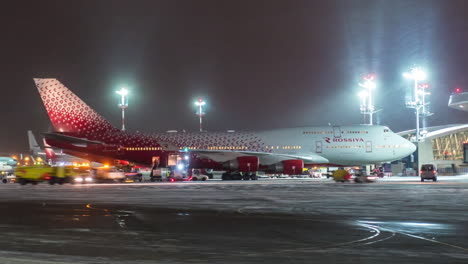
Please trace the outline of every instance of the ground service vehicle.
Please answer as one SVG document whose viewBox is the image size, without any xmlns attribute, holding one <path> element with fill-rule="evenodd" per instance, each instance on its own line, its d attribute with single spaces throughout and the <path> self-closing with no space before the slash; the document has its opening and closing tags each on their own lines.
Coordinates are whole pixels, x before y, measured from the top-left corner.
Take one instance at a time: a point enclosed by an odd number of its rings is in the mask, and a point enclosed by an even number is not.
<svg viewBox="0 0 468 264">
<path fill-rule="evenodd" d="M 343 169 L 338 169 L 333 172 L 333 179 L 337 182 L 346 182 L 350 181 L 351 177 L 351 174 L 347 171 Z"/>
<path fill-rule="evenodd" d="M 90 172 L 91 170 L 89 166 L 76 166 L 73 168 L 74 182 L 77 183 L 91 183 L 95 180 L 91 177 Z"/>
<path fill-rule="evenodd" d="M 104 166 L 105 167 L 100 167 L 94 170 L 93 169 L 92 177 L 95 182 L 125 182 L 126 177 L 124 172 L 117 170 L 116 168 Z"/>
<path fill-rule="evenodd" d="M 128 172 L 126 173 L 125 174 L 125 182 L 142 182 L 143 178 L 142 174 L 138 172 Z"/>
<path fill-rule="evenodd" d="M 434 165 L 432 164 L 425 164 L 421 165 L 420 175 L 421 181 L 422 182 L 426 179 L 432 179 L 434 182 L 437 181 L 437 171 Z"/>
<path fill-rule="evenodd" d="M 170 174 L 170 170 L 167 168 L 155 168 L 157 169 L 153 169 L 150 176 L 150 181 L 154 182 L 155 181 L 161 181 L 166 180 L 168 179 Z"/>
<path fill-rule="evenodd" d="M 22 185 L 29 183 L 36 184 L 40 182 L 46 181 L 52 185 L 56 183 L 60 184 L 67 183 L 74 183 L 73 172 L 71 168 L 65 167 L 53 167 L 46 165 L 35 165 L 31 166 L 27 166 L 19 167 L 15 168 L 16 181 Z"/>
<path fill-rule="evenodd" d="M 198 169 L 193 169 L 192 171 L 191 180 L 194 181 L 199 181 L 197 180 L 205 181 L 209 179 L 209 176 L 202 173 L 202 171 Z"/>
<path fill-rule="evenodd" d="M 375 174 L 367 175 L 367 174 L 365 170 L 360 170 L 354 170 L 354 181 L 357 183 L 367 183 L 374 182 L 377 180 L 378 176 L 374 175 Z"/>
<path fill-rule="evenodd" d="M 16 176 L 14 175 L 6 175 L 2 176 L 2 182 L 5 183 L 14 183 L 16 180 Z"/>
</svg>

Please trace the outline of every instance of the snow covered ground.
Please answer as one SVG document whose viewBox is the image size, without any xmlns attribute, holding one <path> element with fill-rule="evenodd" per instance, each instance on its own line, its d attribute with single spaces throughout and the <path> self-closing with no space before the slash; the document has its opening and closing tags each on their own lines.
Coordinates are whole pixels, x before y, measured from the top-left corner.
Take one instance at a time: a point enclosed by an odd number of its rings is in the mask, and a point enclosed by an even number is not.
<svg viewBox="0 0 468 264">
<path fill-rule="evenodd" d="M 468 211 L 468 176 L 441 176 L 438 182 L 420 182 L 418 177 L 387 177 L 371 184 L 336 183 L 329 179 L 265 179 L 257 181 L 221 181 L 166 183 L 66 185 L 61 186 L 44 184 L 22 186 L 15 184 L 0 184 L 0 263 L 233 263 L 468 263 Z"/>
</svg>

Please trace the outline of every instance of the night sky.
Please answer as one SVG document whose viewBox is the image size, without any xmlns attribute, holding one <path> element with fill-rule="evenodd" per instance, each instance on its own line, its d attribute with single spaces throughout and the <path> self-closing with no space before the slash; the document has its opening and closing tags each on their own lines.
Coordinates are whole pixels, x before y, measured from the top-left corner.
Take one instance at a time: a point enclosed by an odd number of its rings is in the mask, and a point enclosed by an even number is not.
<svg viewBox="0 0 468 264">
<path fill-rule="evenodd" d="M 429 126 L 467 122 L 468 113 L 447 108 L 450 93 L 456 86 L 468 90 L 468 1 L 393 0 L 371 1 L 348 0 L 336 1 L 290 0 L 278 1 L 237 0 L 133 1 L 56 1 L 2 1 L 0 20 L 1 35 L 0 50 L 1 99 L 0 109 L 3 119 L 0 135 L 0 152 L 18 152 L 27 150 L 26 130 L 30 129 L 37 133 L 50 131 L 51 126 L 32 78 L 57 78 L 112 123 L 120 127 L 120 111 L 117 106 L 118 96 L 114 91 L 125 85 L 130 91 L 127 125 L 128 131 L 198 130 L 198 122 L 192 101 L 201 95 L 208 100 L 205 130 L 252 130 L 332 124 L 341 125 L 362 123 L 362 116 L 359 112 L 358 83 L 362 75 L 371 72 L 376 74 L 379 81 L 375 105 L 384 110 L 376 116 L 376 122 L 398 131 L 414 128 L 414 112 L 404 107 L 404 97 L 411 84 L 402 78 L 402 73 L 416 64 L 427 69 L 432 92 L 431 109 L 436 114 L 428 119 Z"/>
</svg>

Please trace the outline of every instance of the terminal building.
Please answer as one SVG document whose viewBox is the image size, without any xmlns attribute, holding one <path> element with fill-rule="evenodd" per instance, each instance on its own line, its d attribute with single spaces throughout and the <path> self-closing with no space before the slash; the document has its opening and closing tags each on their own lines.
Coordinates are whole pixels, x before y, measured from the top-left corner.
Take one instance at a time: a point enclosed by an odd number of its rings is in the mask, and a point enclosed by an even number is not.
<svg viewBox="0 0 468 264">
<path fill-rule="evenodd" d="M 402 174 L 414 175 L 416 170 L 418 170 L 422 164 L 435 164 L 438 170 L 439 175 L 445 175 L 468 174 L 468 124 L 456 124 L 452 125 L 448 125 L 425 128 L 423 136 L 425 140 L 417 143 L 418 150 L 411 156 L 391 166 L 393 175 Z M 448 106 L 457 110 L 468 111 L 468 92 L 464 93 L 453 93 L 450 97 Z M 403 137 L 414 142 L 415 134 L 415 130 L 401 131 L 398 134 Z"/>
</svg>

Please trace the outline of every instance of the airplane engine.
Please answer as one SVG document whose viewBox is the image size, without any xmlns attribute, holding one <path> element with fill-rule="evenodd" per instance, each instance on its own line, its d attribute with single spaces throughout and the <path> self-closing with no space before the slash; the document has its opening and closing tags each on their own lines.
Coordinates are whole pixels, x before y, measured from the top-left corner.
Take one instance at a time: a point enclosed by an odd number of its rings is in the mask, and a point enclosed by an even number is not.
<svg viewBox="0 0 468 264">
<path fill-rule="evenodd" d="M 302 173 L 304 166 L 304 162 L 301 160 L 286 160 L 279 163 L 277 163 L 271 166 L 269 169 L 275 173 L 282 173 L 290 175 L 297 175 L 302 174 Z"/>
<path fill-rule="evenodd" d="M 239 157 L 236 159 L 228 161 L 223 164 L 224 169 L 226 170 L 244 172 L 255 172 L 258 170 L 259 166 L 259 161 L 258 157 L 252 156 L 242 156 L 244 157 Z"/>
</svg>

